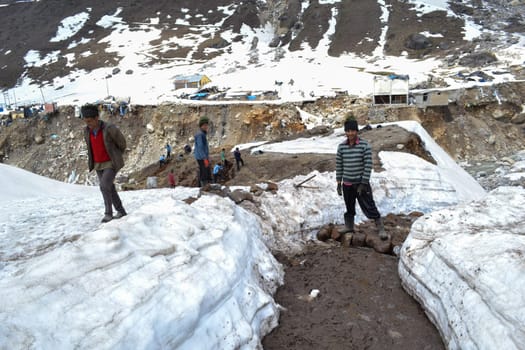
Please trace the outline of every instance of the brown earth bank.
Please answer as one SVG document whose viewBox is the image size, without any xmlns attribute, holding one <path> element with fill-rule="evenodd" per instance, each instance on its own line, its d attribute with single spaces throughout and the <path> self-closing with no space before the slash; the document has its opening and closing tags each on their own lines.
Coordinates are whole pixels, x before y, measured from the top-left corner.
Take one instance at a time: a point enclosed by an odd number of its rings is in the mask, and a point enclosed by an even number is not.
<svg viewBox="0 0 525 350">
<path fill-rule="evenodd" d="M 445 106 L 422 108 L 411 106 L 371 106 L 369 100 L 350 96 L 342 96 L 298 103 L 268 104 L 197 105 L 167 104 L 155 106 L 132 106 L 132 111 L 123 118 L 105 113 L 101 118 L 118 125 L 127 137 L 126 167 L 121 171 L 118 181 L 122 185 L 129 184 L 136 188 L 144 188 L 146 176 L 159 176 L 160 183 L 169 169 L 174 168 L 180 184 L 191 185 L 195 175 L 192 155 L 183 155 L 183 161 L 172 161 L 166 169 L 158 169 L 158 160 L 168 142 L 173 146 L 173 157 L 180 155 L 185 144 L 193 145 L 193 138 L 199 117 L 206 114 L 211 120 L 208 138 L 213 163 L 219 159 L 220 149 L 225 148 L 231 160 L 230 150 L 237 144 L 260 141 L 278 141 L 301 137 L 314 137 L 331 133 L 333 127 L 341 126 L 346 113 L 353 111 L 361 125 L 368 123 L 376 124 L 404 120 L 417 120 L 445 151 L 458 162 L 495 161 L 525 148 L 525 113 L 521 110 L 525 102 L 525 81 L 462 90 L 456 101 Z M 83 122 L 74 116 L 74 107 L 61 105 L 58 114 L 47 118 L 27 118 L 14 120 L 10 126 L 0 126 L 0 157 L 4 162 L 63 182 L 75 171 L 78 183 L 93 182 L 94 176 L 87 173 L 87 153 L 82 136 Z M 242 153 L 247 161 L 246 173 L 236 181 L 246 183 L 261 177 L 276 181 L 295 173 L 286 169 L 295 162 L 308 156 L 293 156 L 274 170 L 267 171 L 266 160 L 287 158 L 259 154 L 254 164 L 247 150 Z M 363 130 L 363 136 L 377 149 L 401 151 L 387 129 L 380 131 L 374 129 L 372 133 Z M 322 118 L 323 125 L 307 131 L 298 109 Z M 430 161 L 422 148 L 417 146 L 420 142 L 416 135 L 411 135 L 410 140 L 400 141 L 409 152 L 419 149 L 417 155 Z M 302 163 L 300 174 L 316 169 L 323 171 L 328 165 L 316 162 L 323 156 L 315 155 L 312 160 Z M 393 141 L 381 146 L 391 136 Z M 257 164 L 258 158 L 262 166 L 250 168 Z M 376 170 L 379 161 L 375 158 Z"/>
</svg>

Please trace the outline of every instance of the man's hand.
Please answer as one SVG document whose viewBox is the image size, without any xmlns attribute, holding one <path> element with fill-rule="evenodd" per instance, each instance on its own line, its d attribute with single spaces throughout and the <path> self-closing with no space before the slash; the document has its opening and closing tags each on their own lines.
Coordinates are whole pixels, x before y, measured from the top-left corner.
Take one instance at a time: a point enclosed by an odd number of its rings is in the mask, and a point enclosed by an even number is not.
<svg viewBox="0 0 525 350">
<path fill-rule="evenodd" d="M 341 183 L 337 183 L 337 192 L 339 196 L 342 196 L 342 187 Z"/>
<path fill-rule="evenodd" d="M 361 196 L 367 192 L 367 190 L 366 185 L 361 183 L 361 184 L 358 185 L 357 190 L 357 195 L 360 196 Z"/>
</svg>

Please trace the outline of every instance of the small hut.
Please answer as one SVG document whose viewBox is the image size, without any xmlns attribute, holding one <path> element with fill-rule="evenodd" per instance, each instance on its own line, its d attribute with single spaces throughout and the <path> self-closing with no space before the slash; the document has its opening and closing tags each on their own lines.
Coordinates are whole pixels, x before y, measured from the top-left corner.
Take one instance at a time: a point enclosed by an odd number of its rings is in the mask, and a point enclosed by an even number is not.
<svg viewBox="0 0 525 350">
<path fill-rule="evenodd" d="M 199 89 L 200 88 L 211 81 L 206 75 L 198 74 L 192 75 L 179 75 L 175 76 L 175 82 L 174 80 L 175 89 L 190 88 L 195 88 Z"/>
<path fill-rule="evenodd" d="M 443 89 L 423 89 L 419 90 L 414 90 L 410 91 L 412 103 L 410 104 L 414 104 L 421 108 L 433 106 L 447 106 L 450 99 L 455 99 L 454 92 L 455 91 Z"/>
<path fill-rule="evenodd" d="M 409 80 L 409 75 L 401 75 L 391 74 L 387 76 L 374 76 L 374 82 L 373 101 L 374 105 L 393 104 L 408 104 Z"/>
</svg>

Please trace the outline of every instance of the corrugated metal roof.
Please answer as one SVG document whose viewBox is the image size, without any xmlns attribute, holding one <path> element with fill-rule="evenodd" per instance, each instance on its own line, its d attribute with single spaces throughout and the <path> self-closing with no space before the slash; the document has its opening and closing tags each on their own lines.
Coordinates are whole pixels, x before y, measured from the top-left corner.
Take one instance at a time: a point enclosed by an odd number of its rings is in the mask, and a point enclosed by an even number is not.
<svg viewBox="0 0 525 350">
<path fill-rule="evenodd" d="M 179 81 L 194 82 L 198 82 L 205 76 L 202 74 L 194 74 L 192 75 L 179 75 L 175 76 L 175 80 Z"/>
</svg>

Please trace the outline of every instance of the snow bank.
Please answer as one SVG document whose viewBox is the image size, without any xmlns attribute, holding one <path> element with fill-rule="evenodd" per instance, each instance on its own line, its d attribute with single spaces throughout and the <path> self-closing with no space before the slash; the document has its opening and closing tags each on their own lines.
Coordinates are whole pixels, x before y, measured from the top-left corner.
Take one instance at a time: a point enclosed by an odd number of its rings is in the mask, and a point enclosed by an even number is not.
<svg viewBox="0 0 525 350">
<path fill-rule="evenodd" d="M 187 189 L 122 192 L 121 196 L 130 215 L 99 226 L 102 201 L 99 194 L 84 188 L 85 192 L 58 199 L 44 197 L 0 202 L 0 263 L 0 336 L 2 348 L 17 349 L 130 349 L 172 348 L 183 349 L 252 349 L 260 346 L 261 338 L 277 325 L 278 311 L 272 295 L 283 279 L 283 271 L 262 241 L 260 228 L 252 214 L 237 206 L 232 201 L 216 196 L 203 196 L 190 205 L 181 200 L 194 192 Z M 43 179 L 32 174 L 30 182 L 37 183 Z"/>
<path fill-rule="evenodd" d="M 431 163 L 411 154 L 399 152 L 380 152 L 379 156 L 384 170 L 380 172 L 372 172 L 370 182 L 377 207 L 382 215 L 408 213 L 416 211 L 426 213 L 473 200 L 484 196 L 485 192 L 478 184 L 480 190 L 469 192 L 464 190 L 471 184 L 476 182 L 462 169 L 449 170 Z M 260 210 L 264 219 L 261 223 L 267 243 L 276 249 L 300 249 L 301 239 L 312 239 L 317 228 L 328 223 L 342 224 L 346 209 L 342 197 L 337 195 L 336 188 L 335 172 L 320 173 L 314 170 L 312 173 L 281 181 L 277 193 L 265 192 L 260 198 Z M 356 224 L 367 219 L 356 204 L 356 206 Z M 316 176 L 297 189 L 295 185 L 314 175 Z"/>
<path fill-rule="evenodd" d="M 94 194 L 99 188 L 68 184 L 48 178 L 38 176 L 28 171 L 4 164 L 0 164 L 0 182 L 2 185 L 2 191 L 0 195 L 0 203 L 7 201 L 38 197 L 52 197 L 68 195 L 90 191 Z"/>
<path fill-rule="evenodd" d="M 522 349 L 525 342 L 525 267 L 523 263 L 525 252 L 525 189 L 518 187 L 500 187 L 478 201 L 470 204 L 447 208 L 422 217 L 415 222 L 410 233 L 401 250 L 399 272 L 405 289 L 419 301 L 440 331 L 448 349 Z"/>
</svg>

